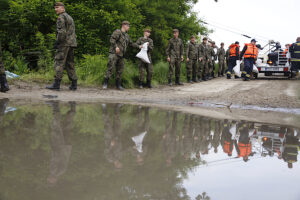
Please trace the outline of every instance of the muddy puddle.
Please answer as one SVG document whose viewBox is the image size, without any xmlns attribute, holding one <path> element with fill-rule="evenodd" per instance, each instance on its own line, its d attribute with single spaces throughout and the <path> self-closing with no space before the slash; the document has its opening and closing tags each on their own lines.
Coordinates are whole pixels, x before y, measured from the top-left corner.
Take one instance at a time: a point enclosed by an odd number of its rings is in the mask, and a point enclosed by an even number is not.
<svg viewBox="0 0 300 200">
<path fill-rule="evenodd" d="M 276 200 L 300 200 L 300 165 L 298 160 L 300 133 L 300 127 L 269 123 L 265 124 L 243 120 L 216 119 L 199 115 L 150 107 L 118 104 L 84 103 L 50 101 L 31 104 L 27 104 L 0 99 L 0 200 L 53 200 L 125 200 L 129 199 L 166 200 L 188 199 L 233 200 L 271 199 Z"/>
</svg>

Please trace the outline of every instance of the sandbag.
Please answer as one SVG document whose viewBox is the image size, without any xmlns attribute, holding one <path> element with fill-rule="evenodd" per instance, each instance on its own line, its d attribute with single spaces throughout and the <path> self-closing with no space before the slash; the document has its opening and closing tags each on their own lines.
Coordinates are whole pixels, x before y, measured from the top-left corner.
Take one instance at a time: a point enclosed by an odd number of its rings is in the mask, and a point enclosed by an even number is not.
<svg viewBox="0 0 300 200">
<path fill-rule="evenodd" d="M 259 72 L 257 67 L 254 63 L 253 68 L 253 72 L 258 74 Z"/>
<path fill-rule="evenodd" d="M 147 53 L 148 49 L 148 42 L 146 43 L 144 43 L 142 48 L 138 54 L 135 56 L 137 57 L 143 61 L 144 62 L 149 64 L 151 63 L 150 61 Z"/>
<path fill-rule="evenodd" d="M 236 65 L 233 69 L 233 70 L 235 74 L 235 75 L 240 76 L 241 75 L 240 66 L 240 62 L 238 59 L 236 62 Z"/>
</svg>

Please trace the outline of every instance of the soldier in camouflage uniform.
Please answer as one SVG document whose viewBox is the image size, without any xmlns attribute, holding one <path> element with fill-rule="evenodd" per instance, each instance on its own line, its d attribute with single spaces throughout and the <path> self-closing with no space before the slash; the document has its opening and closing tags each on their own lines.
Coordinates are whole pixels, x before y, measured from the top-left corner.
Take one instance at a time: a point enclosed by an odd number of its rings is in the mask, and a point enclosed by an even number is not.
<svg viewBox="0 0 300 200">
<path fill-rule="evenodd" d="M 143 87 L 143 83 L 145 75 L 145 69 L 147 72 L 147 86 L 148 88 L 152 88 L 151 82 L 152 80 L 153 70 L 153 66 L 151 56 L 151 52 L 152 52 L 154 47 L 153 40 L 150 38 L 149 37 L 151 33 L 151 30 L 149 29 L 145 29 L 144 32 L 144 37 L 140 37 L 137 41 L 136 44 L 140 46 L 141 49 L 143 44 L 148 42 L 148 57 L 151 63 L 150 64 L 143 62 L 140 58 L 139 62 L 138 67 L 139 65 L 139 88 L 142 89 Z"/>
<path fill-rule="evenodd" d="M 214 75 L 214 71 L 215 61 L 214 62 L 215 57 L 214 46 L 213 42 L 210 42 L 208 45 L 209 50 L 208 51 L 208 56 L 209 60 L 208 65 L 208 69 L 209 71 L 207 75 L 207 77 L 210 81 L 212 79 Z"/>
<path fill-rule="evenodd" d="M 59 90 L 61 81 L 63 77 L 63 73 L 65 68 L 67 70 L 68 78 L 72 83 L 69 89 L 72 90 L 77 90 L 77 80 L 78 80 L 75 69 L 74 60 L 74 49 L 77 45 L 75 29 L 75 25 L 73 20 L 71 16 L 69 16 L 65 11 L 64 3 L 58 2 L 54 4 L 55 10 L 58 15 L 57 24 L 57 32 L 56 41 L 54 47 L 56 49 L 55 60 L 55 82 L 50 86 L 45 87 L 51 90 Z"/>
<path fill-rule="evenodd" d="M 109 55 L 106 74 L 103 86 L 103 89 L 107 89 L 108 84 L 109 80 L 113 73 L 113 69 L 116 68 L 116 85 L 117 89 L 121 90 L 125 90 L 124 89 L 121 85 L 121 77 L 124 70 L 124 57 L 128 46 L 133 46 L 131 47 L 139 48 L 139 46 L 131 41 L 130 36 L 126 33 L 128 32 L 130 27 L 130 23 L 128 21 L 124 21 L 123 20 L 121 29 L 118 29 L 114 31 L 110 39 L 111 46 L 109 50 Z"/>
<path fill-rule="evenodd" d="M 184 59 L 183 54 L 184 56 L 184 46 L 183 42 L 179 37 L 179 31 L 178 29 L 174 29 L 173 32 L 174 36 L 173 38 L 169 40 L 169 43 L 166 51 L 167 59 L 169 63 L 169 75 L 168 80 L 169 86 L 172 86 L 172 80 L 174 69 L 175 67 L 175 84 L 178 85 L 182 85 L 184 84 L 180 82 L 180 73 L 181 63 Z"/>
<path fill-rule="evenodd" d="M 1 85 L 0 92 L 7 92 L 9 90 L 9 86 L 8 86 L 6 77 L 4 63 L 3 65 L 2 58 L 2 54 L 1 41 L 0 43 L 0 83 Z"/>
<path fill-rule="evenodd" d="M 219 67 L 218 74 L 219 77 L 224 76 L 225 66 L 225 55 L 226 53 L 224 48 L 224 44 L 222 41 L 221 46 L 218 50 L 217 54 L 219 63 Z"/>
<path fill-rule="evenodd" d="M 209 73 L 208 68 L 208 62 L 210 61 L 208 55 L 208 50 L 207 39 L 206 37 L 203 38 L 203 42 L 199 45 L 198 50 L 199 59 L 200 63 L 198 73 L 198 77 L 199 81 L 201 81 L 201 77 L 203 81 L 207 81 L 207 74 Z"/>
<path fill-rule="evenodd" d="M 196 37 L 192 36 L 190 41 L 188 45 L 187 46 L 186 53 L 187 61 L 186 65 L 187 73 L 187 81 L 190 83 L 194 82 L 198 82 L 197 79 L 198 61 L 198 46 L 195 40 L 195 38 Z M 191 80 L 191 76 L 192 74 L 192 78 Z"/>
</svg>

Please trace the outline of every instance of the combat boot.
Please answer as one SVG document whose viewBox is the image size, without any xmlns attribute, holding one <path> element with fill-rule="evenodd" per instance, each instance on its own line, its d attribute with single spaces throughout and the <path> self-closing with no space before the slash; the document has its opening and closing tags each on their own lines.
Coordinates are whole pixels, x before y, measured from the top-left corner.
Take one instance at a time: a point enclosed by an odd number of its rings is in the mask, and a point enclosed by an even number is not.
<svg viewBox="0 0 300 200">
<path fill-rule="evenodd" d="M 185 84 L 181 83 L 179 77 L 176 77 L 175 82 L 176 85 L 183 85 Z"/>
<path fill-rule="evenodd" d="M 60 86 L 61 80 L 55 79 L 53 84 L 49 86 L 46 86 L 46 89 L 52 90 L 56 90 L 59 91 L 60 90 Z"/>
<path fill-rule="evenodd" d="M 202 78 L 203 81 L 207 81 L 206 76 L 204 74 Z"/>
<path fill-rule="evenodd" d="M 153 89 L 151 82 L 151 80 L 148 80 L 147 83 L 147 87 L 151 89 L 152 87 Z"/>
<path fill-rule="evenodd" d="M 227 74 L 227 79 L 231 79 L 231 73 L 229 71 Z"/>
<path fill-rule="evenodd" d="M 207 76 L 207 80 L 211 80 L 212 78 L 208 72 Z"/>
<path fill-rule="evenodd" d="M 168 85 L 171 86 L 172 86 L 172 79 L 168 79 Z"/>
<path fill-rule="evenodd" d="M 4 93 L 8 91 L 9 91 L 9 87 L 6 79 L 6 75 L 5 74 L 0 76 L 0 81 L 1 87 L 0 91 Z"/>
<path fill-rule="evenodd" d="M 192 83 L 192 81 L 190 77 L 188 75 L 187 80 L 188 83 Z"/>
<path fill-rule="evenodd" d="M 143 89 L 143 82 L 141 81 L 139 81 L 139 89 Z"/>
<path fill-rule="evenodd" d="M 110 79 L 106 78 L 104 80 L 103 87 L 101 88 L 106 89 L 107 89 L 109 80 Z"/>
<path fill-rule="evenodd" d="M 69 89 L 74 91 L 77 90 L 77 80 L 72 80 L 72 82 L 69 88 Z"/>
<path fill-rule="evenodd" d="M 116 88 L 121 91 L 125 90 L 124 89 L 121 85 L 121 81 L 120 80 L 116 80 Z"/>
<path fill-rule="evenodd" d="M 192 81 L 196 83 L 197 83 L 202 80 L 200 79 L 202 78 L 197 79 L 196 76 L 193 76 Z"/>
</svg>

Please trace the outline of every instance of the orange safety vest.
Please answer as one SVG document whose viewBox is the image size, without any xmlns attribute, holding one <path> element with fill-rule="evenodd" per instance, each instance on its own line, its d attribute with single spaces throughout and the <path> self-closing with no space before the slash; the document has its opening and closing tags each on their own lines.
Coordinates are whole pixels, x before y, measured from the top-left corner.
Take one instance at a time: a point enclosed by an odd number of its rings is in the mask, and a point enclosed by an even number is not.
<svg viewBox="0 0 300 200">
<path fill-rule="evenodd" d="M 244 55 L 244 58 L 257 58 L 258 54 L 258 47 L 257 49 L 256 45 L 254 45 L 250 43 L 251 44 L 245 44 L 246 47 L 247 45 L 247 49 Z"/>
<path fill-rule="evenodd" d="M 250 143 L 246 144 L 240 143 L 238 144 L 240 152 L 239 157 L 243 157 L 248 156 L 251 154 L 251 145 Z"/>
<path fill-rule="evenodd" d="M 283 53 L 285 56 L 286 56 L 289 50 L 290 49 L 285 49 Z"/>
<path fill-rule="evenodd" d="M 230 142 L 226 141 L 224 143 L 224 152 L 228 154 L 230 154 L 228 153 L 232 154 L 233 149 L 234 148 L 230 149 L 231 147 Z"/>
<path fill-rule="evenodd" d="M 236 44 L 232 44 L 231 46 L 230 44 L 230 57 L 236 57 L 236 52 L 237 54 L 236 49 L 238 47 L 240 46 Z"/>
</svg>

